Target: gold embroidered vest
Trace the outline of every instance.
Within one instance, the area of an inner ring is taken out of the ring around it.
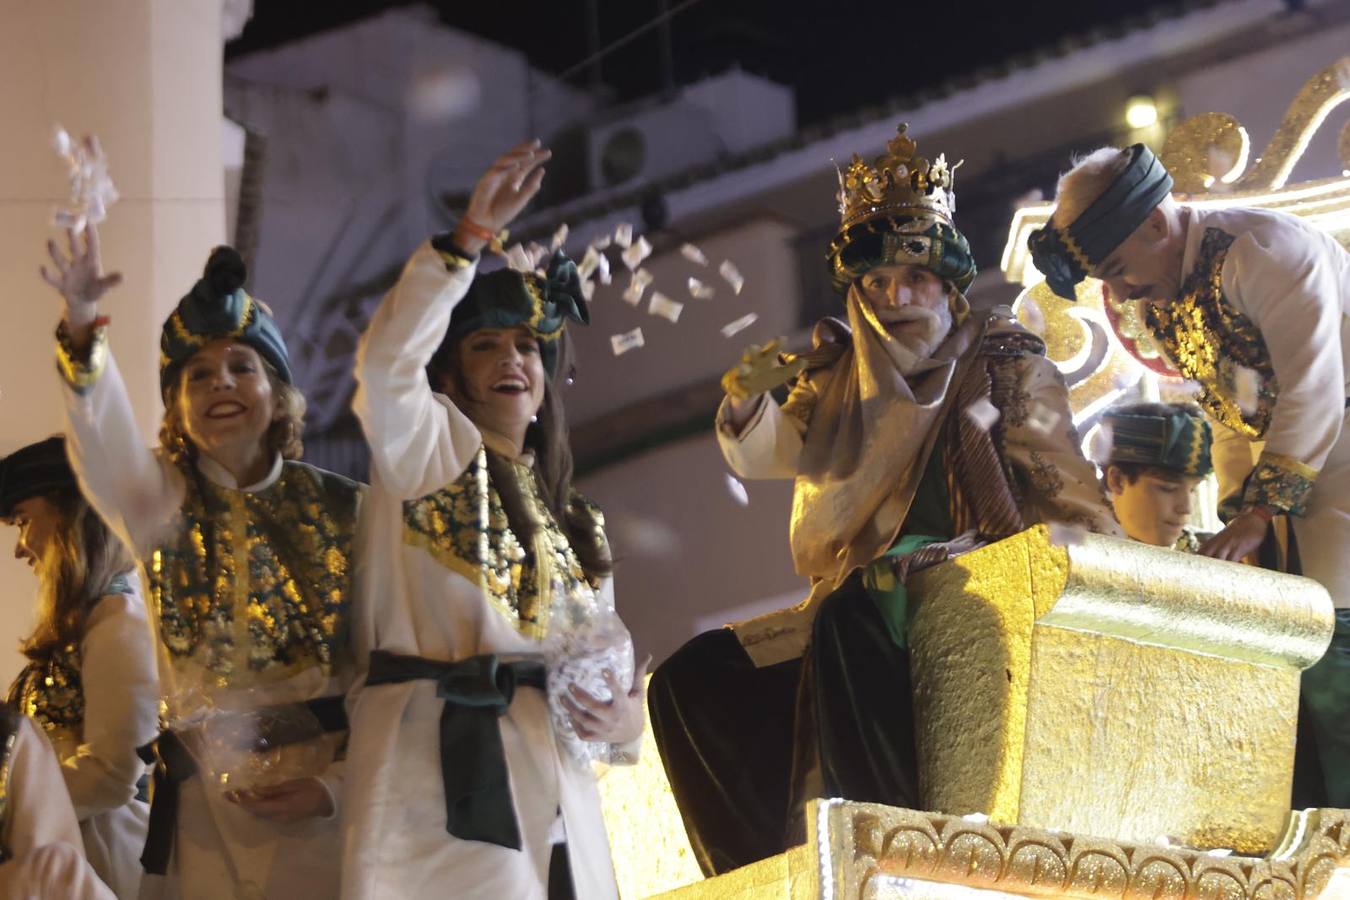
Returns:
[[[50,736],[59,731],[79,736],[82,732],[84,713],[84,701],[81,677],[81,655],[78,643],[71,643],[53,651],[46,660],[35,660],[28,663],[10,687],[8,704],[22,714],[31,717]]]
[[[1198,401],[1217,421],[1250,439],[1260,439],[1267,430],[1280,389],[1263,339],[1256,325],[1227,300],[1222,289],[1222,268],[1235,237],[1217,228],[1207,228],[1194,266],[1183,282],[1179,298],[1166,306],[1148,305],[1144,321],[1179,374],[1201,385]]]
[[[554,591],[568,593],[585,585],[594,590],[599,584],[588,579],[565,534],[547,508],[530,465],[518,460],[506,460],[535,527],[535,539],[527,545],[514,533],[488,469],[486,448],[481,446],[466,471],[447,486],[427,496],[403,504],[404,542],[425,549],[437,562],[481,587],[493,608],[525,636],[539,641],[547,635]],[[598,509],[574,493],[570,502],[586,510],[594,524],[598,541],[603,539],[603,519]]]
[[[160,636],[171,657],[197,657],[222,687],[230,684],[241,663],[252,673],[295,672],[314,666],[329,674],[337,647],[345,640],[353,542],[360,499],[359,485],[343,477],[296,461],[286,461],[275,484],[252,493],[218,486],[190,466],[184,468],[187,490],[170,538],[155,549],[147,563],[149,602],[157,617]]]

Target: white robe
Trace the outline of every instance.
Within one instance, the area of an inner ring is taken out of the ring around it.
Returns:
[[[379,900],[441,896],[487,900],[544,900],[552,845],[550,832],[561,812],[577,898],[593,900],[618,897],[594,774],[559,751],[542,691],[521,688],[499,722],[523,849],[518,851],[488,843],[458,839],[447,833],[438,726],[443,704],[429,680],[367,687],[353,693],[344,850],[343,897]],[[539,653],[539,643],[518,632],[513,621],[494,607],[482,587],[438,562],[429,552],[404,540],[403,502],[432,494],[461,476],[488,439],[448,398],[432,391],[423,368],[445,335],[453,308],[466,292],[475,272],[473,265],[450,273],[437,251],[424,243],[408,262],[398,283],[381,304],[361,342],[357,360],[358,390],[354,406],[372,450],[372,474],[364,554],[366,582],[353,616],[354,646],[362,661],[373,648],[451,662],[491,652],[518,658]],[[600,590],[613,592],[608,579]]]
[[[334,803],[334,815],[290,823],[266,820],[229,801],[200,771],[182,782],[172,858],[166,876],[144,875],[141,893],[142,898],[205,900],[256,897],[282,900],[335,897],[338,892],[340,835],[338,811],[343,762],[337,759],[320,778]],[[110,353],[104,371],[82,394],[65,384],[68,452],[85,496],[142,563],[142,583],[149,583],[143,567],[182,504],[186,489],[181,471],[141,442],[124,382]],[[312,666],[297,671],[256,673],[240,665],[227,688],[218,688],[215,675],[196,656],[185,658],[170,655],[161,640],[156,640],[160,687],[171,717],[202,707],[254,707],[344,694],[352,676],[350,660],[335,662],[331,676]],[[204,455],[198,457],[198,471],[216,485],[245,492],[260,492],[276,482],[283,468],[278,455],[268,475],[255,485],[239,486],[225,469]],[[157,621],[152,623],[155,636],[161,632]]]
[[[135,798],[138,780],[148,771],[135,749],[153,739],[157,733],[159,699],[154,648],[139,584],[128,593],[104,596],[90,613],[81,645],[81,681],[84,698],[84,718],[81,732],[73,735],[60,728],[51,737],[79,823],[88,862],[120,900],[137,898],[142,874],[140,859],[145,840],[149,811],[148,804]]]
[[[9,782],[7,786],[7,812],[3,840],[13,857],[0,866],[0,897],[12,900],[110,900],[115,896],[99,879],[84,858],[80,830],[64,782],[63,772],[45,735],[26,716],[20,722],[9,758]]]
[[[1317,472],[1304,516],[1292,517],[1303,573],[1327,587],[1336,608],[1350,608],[1350,569],[1344,558],[1350,550],[1350,441],[1343,437],[1350,378],[1346,363],[1350,332],[1350,254],[1327,233],[1291,216],[1269,211],[1240,208],[1205,210],[1191,207],[1182,270],[1186,274],[1194,269],[1206,229],[1217,228],[1234,237],[1221,271],[1224,298],[1260,329],[1280,390],[1262,442],[1251,442],[1220,424],[1215,429],[1214,459],[1222,497],[1235,494],[1262,453],[1295,461]]]

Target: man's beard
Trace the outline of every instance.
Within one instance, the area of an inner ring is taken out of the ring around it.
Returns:
[[[891,354],[902,375],[910,375],[931,358],[934,353],[951,331],[952,321],[950,312],[908,307],[898,311],[894,321],[880,323],[895,345]]]

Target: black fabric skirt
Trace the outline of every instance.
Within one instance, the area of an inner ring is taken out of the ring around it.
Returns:
[[[908,651],[895,645],[876,606],[856,575],[820,604],[810,645],[804,658],[757,669],[729,628],[705,633],[688,642],[653,673],[648,699],[654,734],[694,851],[706,875],[720,874],[781,852],[802,840],[801,806],[812,797],[835,797],[913,807],[918,798]]]

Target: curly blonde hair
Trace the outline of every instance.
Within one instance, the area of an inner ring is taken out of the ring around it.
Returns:
[[[272,365],[264,360],[263,365],[267,375],[279,413],[268,429],[266,440],[270,449],[289,460],[301,459],[303,453],[304,417],[307,405],[303,392],[296,386],[282,379]],[[166,394],[164,414],[159,432],[160,445],[174,462],[181,462],[195,458],[196,448],[187,434],[179,399],[179,387],[183,376],[181,368],[172,387]]]

